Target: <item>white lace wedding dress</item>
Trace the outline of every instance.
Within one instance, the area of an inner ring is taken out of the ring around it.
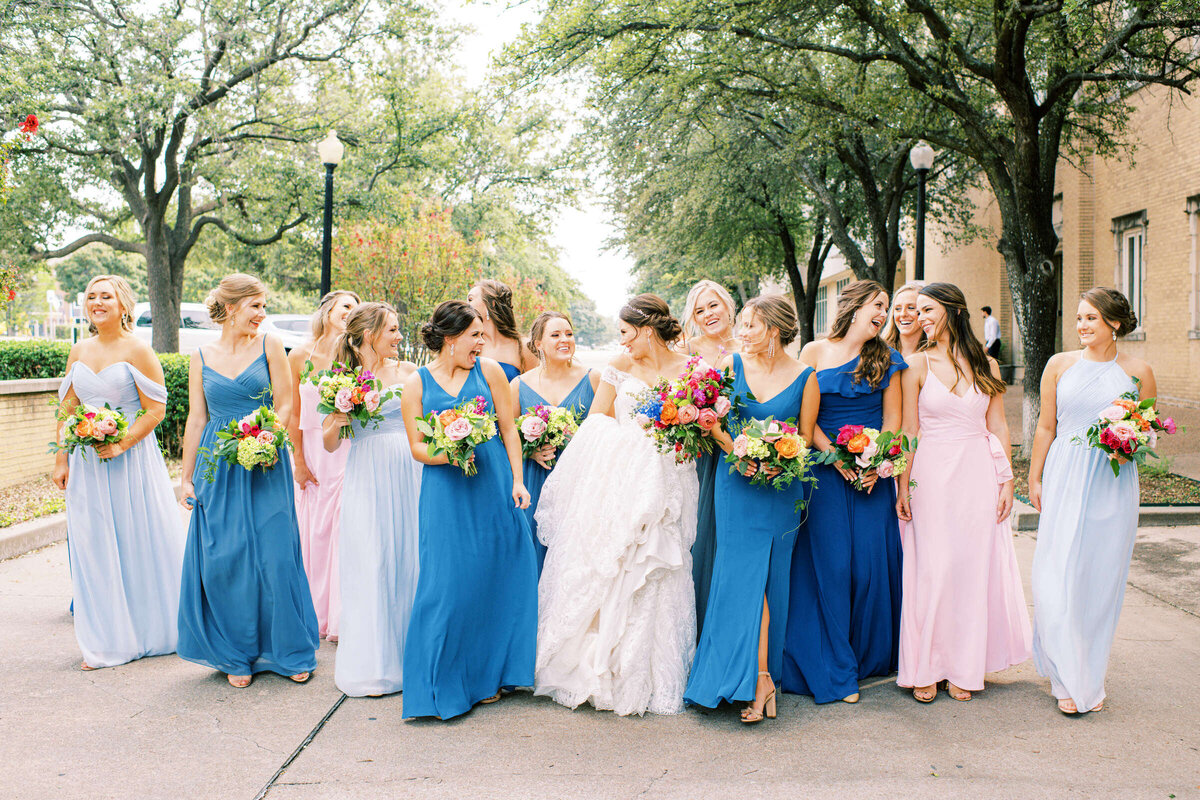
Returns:
[[[544,485],[536,514],[539,538],[549,548],[540,582],[535,692],[573,709],[584,702],[621,714],[675,714],[684,711],[683,696],[695,648],[696,624],[690,549],[694,540],[699,489],[694,464],[676,465],[672,456],[660,454],[631,415],[637,393],[647,387],[641,380],[608,366],[601,378],[616,387],[615,418],[595,413],[585,420]]]

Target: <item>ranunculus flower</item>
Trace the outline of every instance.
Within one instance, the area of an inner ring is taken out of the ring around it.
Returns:
[[[723,418],[728,414],[731,409],[732,404],[730,400],[723,395],[719,395],[714,402],[714,410],[719,418]]]
[[[677,407],[672,402],[664,402],[661,409],[660,414],[661,421],[665,423],[670,423],[676,420],[678,413]]]
[[[1164,430],[1169,434],[1175,434],[1177,430],[1176,424],[1172,417],[1167,417],[1160,420],[1160,422]]]
[[[701,429],[707,431],[715,427],[718,421],[718,417],[712,408],[704,408],[699,411],[697,422]]]
[[[352,392],[349,388],[343,388],[336,393],[334,400],[334,406],[337,411],[344,413],[348,413],[353,409]]]
[[[529,416],[521,423],[521,432],[526,440],[531,442],[536,440],[547,430],[547,423],[539,416]]]
[[[266,445],[274,445],[276,442],[276,436],[274,432],[270,430],[261,430],[256,437],[259,442]]]
[[[105,418],[95,422],[95,429],[98,436],[103,437],[107,437],[116,434],[118,430],[118,426],[116,420],[112,418]]]
[[[859,432],[848,440],[845,444],[847,450],[851,453],[861,454],[870,442],[870,437],[864,433]]]
[[[799,454],[800,448],[800,442],[797,436],[791,435],[785,435],[778,440],[775,444],[776,453],[782,458],[789,459],[795,458]]]
[[[880,479],[885,479],[893,476],[894,467],[892,461],[888,460],[884,460],[877,468],[877,474]]]
[[[845,445],[855,436],[862,432],[864,426],[846,425],[840,429],[836,440],[836,444],[841,445]]]
[[[1102,411],[1100,415],[1101,419],[1112,422],[1116,422],[1125,418],[1126,410],[1116,405],[1112,405]]]
[[[677,419],[680,424],[691,424],[697,420],[699,412],[695,406],[691,405],[684,405],[678,409]]]
[[[452,441],[459,441],[470,435],[472,428],[470,422],[464,418],[458,418],[445,427],[445,435]]]
[[[78,438],[93,438],[95,435],[95,426],[91,419],[86,418],[78,422],[75,428],[75,433]]]
[[[449,409],[440,413],[437,418],[441,425],[445,428],[459,418],[459,414],[453,409]]]
[[[381,393],[372,389],[366,393],[364,397],[364,407],[370,412],[375,412],[379,407],[381,403]]]
[[[739,458],[743,458],[747,455],[749,443],[749,438],[746,434],[741,434],[733,441],[732,454]]]

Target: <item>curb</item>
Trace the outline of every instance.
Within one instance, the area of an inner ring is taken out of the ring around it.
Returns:
[[[1166,506],[1140,506],[1138,527],[1156,527],[1200,525],[1200,505]],[[1014,502],[1013,521],[1013,530],[1025,532],[1037,530],[1040,513],[1031,506],[1018,499]]]

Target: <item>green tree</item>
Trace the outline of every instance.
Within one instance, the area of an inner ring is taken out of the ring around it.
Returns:
[[[127,279],[137,299],[144,297],[146,292],[146,272],[141,260],[127,254],[119,253],[101,245],[92,245],[84,248],[57,263],[54,267],[54,276],[69,302],[74,303],[77,296],[84,291],[89,281],[97,275],[104,274],[116,275]]]

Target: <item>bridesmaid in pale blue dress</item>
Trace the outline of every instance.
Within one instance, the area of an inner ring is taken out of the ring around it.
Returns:
[[[540,361],[540,366],[511,381],[514,408],[518,417],[538,405],[563,407],[572,409],[580,423],[587,417],[599,379],[598,373],[573,362],[576,347],[573,328],[569,317],[559,312],[551,311],[540,314],[531,326],[530,347]],[[525,513],[531,529],[540,576],[547,548],[537,539],[537,528],[534,516],[542,488],[560,453],[546,446],[523,462],[523,479],[532,499]]]
[[[206,300],[210,317],[222,327],[221,338],[192,355],[189,379],[190,411],[185,429],[181,503],[193,508],[185,553],[179,615],[179,656],[226,673],[231,686],[245,688],[257,672],[272,671],[303,684],[317,664],[318,626],[300,550],[290,458],[284,450],[273,469],[248,471],[237,465],[216,464],[213,483],[201,478],[209,458],[198,451],[215,445],[217,431],[264,405],[274,405],[282,422],[291,415],[290,373],[281,341],[257,331],[265,315],[266,288],[257,278],[242,274],[226,276]]]
[[[333,362],[369,371],[380,381],[382,393],[394,388],[396,396],[384,400],[377,410],[383,417],[378,426],[353,424],[345,413],[332,413],[323,418],[323,435],[325,451],[334,453],[345,440],[338,436],[343,427],[352,426],[341,508],[339,550],[341,620],[335,670],[335,685],[349,697],[376,696],[402,691],[404,645],[418,574],[418,500],[422,467],[411,456],[401,411],[400,386],[417,368],[412,363],[395,359],[402,336],[394,308],[385,303],[367,303],[357,306],[346,318],[345,329],[335,344]]]
[[[177,612],[184,539],[167,470],[153,431],[165,414],[167,395],[161,365],[151,348],[131,334],[135,297],[122,277],[103,275],[93,278],[86,287],[84,306],[94,336],[73,345],[59,395],[63,410],[71,410],[80,402],[99,407],[107,404],[131,422],[121,442],[57,454],[53,482],[66,492],[68,547],[74,603],[74,624],[85,670],[118,665],[146,656],[175,652],[177,637]]]
[[[802,515],[795,510],[796,503],[808,494],[808,486],[798,482],[781,491],[769,486],[750,485],[759,464],[752,459],[743,459],[740,472],[732,472],[723,459],[716,477],[716,555],[708,604],[708,623],[702,633],[685,695],[685,702],[712,708],[723,702],[745,701],[741,721],[752,724],[776,716],[775,683],[781,676],[785,625],[788,615],[789,577],[793,546]],[[789,357],[784,350],[797,334],[795,311],[782,296],[764,296],[750,300],[742,312],[743,352],[725,360],[734,370],[734,394],[745,404],[725,420],[724,429],[713,432],[722,451],[729,452],[744,423],[752,419],[793,420],[805,442],[811,441],[821,395],[813,369]]]
[[[1137,529],[1140,497],[1136,464],[1125,463],[1114,477],[1107,455],[1085,443],[1086,431],[1122,393],[1136,389],[1133,378],[1139,379],[1141,398],[1156,396],[1155,377],[1146,362],[1119,352],[1116,340],[1137,328],[1137,320],[1124,296],[1113,289],[1095,288],[1084,293],[1077,309],[1077,331],[1083,350],[1052,356],[1042,376],[1040,418],[1035,436],[1029,476],[1030,502],[1041,512],[1032,575],[1034,602],[1034,660],[1040,674],[1048,677],[1059,708],[1065,714],[1102,710],[1105,695],[1104,678],[1123,599]]]
[[[537,363],[523,345],[517,329],[517,323],[512,301],[513,291],[504,283],[491,279],[483,279],[473,286],[467,296],[467,303],[478,312],[484,326],[484,345],[480,356],[497,361],[504,373],[506,381],[511,381],[523,373],[535,367]]]
[[[419,518],[419,578],[404,653],[404,718],[429,716],[447,719],[466,713],[474,704],[498,701],[501,688],[533,685],[537,615],[537,563],[527,522],[522,511],[530,501],[521,474],[521,455],[509,388],[498,363],[478,357],[484,343],[484,327],[475,309],[459,300],[442,302],[420,332],[435,359],[404,382],[402,405],[412,456],[427,466],[422,473]],[[478,397],[497,415],[499,433],[475,448],[476,475],[467,476],[443,454],[432,458],[415,424],[418,417],[473,401]]]
[[[732,353],[738,352],[739,344],[734,328],[735,306],[732,297],[724,287],[712,280],[700,280],[689,290],[681,320],[685,335],[678,348],[689,355],[698,355],[711,365],[716,365]],[[715,503],[716,479],[718,472],[727,470],[720,452],[715,450],[695,460],[700,493],[697,511],[697,534],[691,551],[693,578],[696,600],[697,636],[702,635],[717,547]]]

